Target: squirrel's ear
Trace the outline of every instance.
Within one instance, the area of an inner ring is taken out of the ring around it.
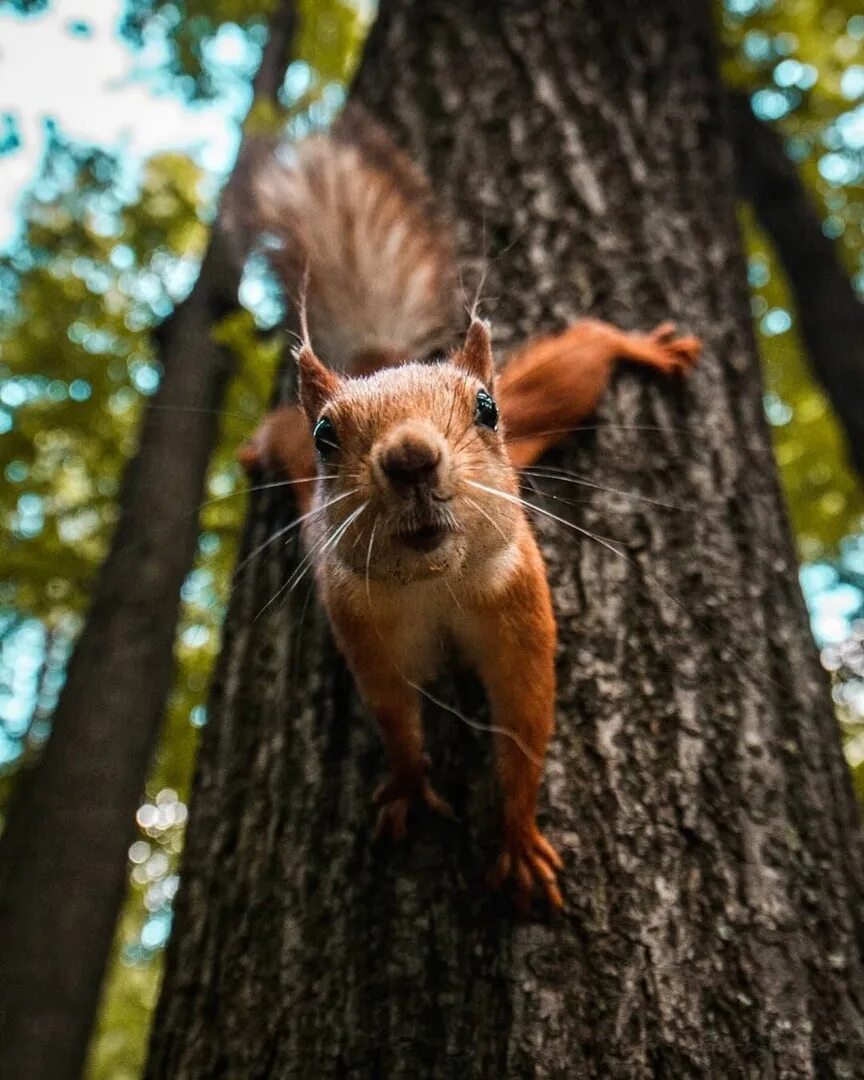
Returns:
[[[494,360],[492,351],[489,324],[484,321],[474,318],[470,325],[463,346],[454,356],[454,363],[474,375],[487,385],[491,385],[494,374]]]
[[[301,405],[310,423],[315,423],[325,405],[339,389],[343,380],[334,372],[323,364],[308,345],[303,345],[297,355],[299,373],[298,392]]]

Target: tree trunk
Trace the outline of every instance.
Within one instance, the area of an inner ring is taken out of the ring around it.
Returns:
[[[71,660],[45,752],[15,794],[0,847],[0,1076],[24,1080],[60,1080],[79,1076],[98,1000],[99,989],[127,881],[126,853],[172,680],[174,639],[181,585],[192,563],[198,533],[197,508],[218,427],[218,416],[231,366],[230,355],[210,337],[214,322],[235,305],[239,271],[227,257],[225,240],[216,228],[193,291],[159,329],[155,343],[165,374],[153,406],[147,410],[138,453],[127,471],[118,528],[98,582],[87,621]],[[283,79],[294,9],[287,2],[276,18],[255,89],[274,97]]]
[[[851,460],[859,475],[864,479],[864,308],[840,260],[835,243],[824,234],[820,215],[803,184],[798,169],[788,157],[778,134],[753,115],[748,94],[730,94],[740,186],[743,196],[751,202],[760,223],[776,249],[791,287],[802,335],[815,377],[825,390],[846,435]]]
[[[434,782],[460,814],[459,824],[420,820],[404,848],[372,846],[370,795],[385,766],[381,749],[316,609],[299,588],[257,615],[297,562],[298,548],[278,545],[240,575],[226,629],[196,781],[173,939],[151,1047],[149,1077],[579,1078],[864,1076],[863,875],[858,818],[824,676],[811,640],[766,427],[735,212],[731,146],[723,120],[707,4],[684,0],[470,4],[454,0],[384,2],[353,91],[420,161],[457,220],[464,252],[493,249],[485,309],[506,346],[590,312],[638,328],[670,317],[706,339],[706,357],[686,386],[622,370],[603,407],[599,428],[574,437],[557,459],[599,487],[548,484],[554,512],[626,547],[626,558],[564,526],[539,519],[561,629],[557,732],[549,757],[541,822],[565,856],[566,917],[525,921],[483,887],[495,850],[495,792],[488,740],[442,711],[426,710]],[[247,551],[291,518],[292,508],[270,491],[252,505]],[[681,506],[675,511],[609,491],[633,490]],[[460,690],[464,711],[479,712],[476,690]]]

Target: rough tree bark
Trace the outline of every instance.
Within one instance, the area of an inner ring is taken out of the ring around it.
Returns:
[[[823,233],[821,216],[803,184],[799,171],[785,153],[780,136],[767,124],[759,121],[752,112],[748,94],[730,93],[730,100],[736,144],[739,181],[742,195],[752,203],[759,221],[777,250],[792,291],[801,332],[814,374],[824,389],[845,432],[852,462],[860,475],[864,478],[864,304],[859,298],[838,255],[836,244]]]
[[[72,657],[46,749],[34,769],[24,777],[12,803],[0,848],[0,1076],[25,1080],[63,1080],[79,1076],[97,1004],[100,985],[127,879],[127,850],[134,828],[134,812],[143,790],[173,674],[172,652],[181,586],[192,560],[198,533],[197,513],[231,363],[231,355],[214,341],[210,332],[216,321],[235,305],[240,270],[226,255],[226,242],[217,226],[193,291],[156,333],[156,349],[164,370],[163,382],[145,418],[138,451],[126,474],[119,524],[98,581],[85,626]],[[278,10],[254,88],[274,99],[283,79],[293,24],[293,3],[285,2]]]
[[[458,809],[460,824],[421,820],[403,849],[372,847],[369,796],[384,767],[381,749],[316,610],[299,589],[255,617],[296,564],[298,550],[279,546],[240,575],[227,623],[196,780],[176,922],[147,1070],[150,1077],[616,1077],[847,1077],[864,1075],[864,911],[859,820],[827,689],[811,639],[761,404],[759,375],[735,216],[731,144],[723,119],[707,3],[688,0],[466,4],[459,0],[385,0],[352,93],[379,115],[426,169],[459,224],[462,249],[476,255],[486,239],[494,253],[485,305],[502,346],[589,312],[644,328],[670,316],[706,339],[707,353],[691,382],[679,388],[634,370],[620,372],[595,431],[576,436],[557,460],[600,487],[548,486],[554,511],[626,547],[626,559],[562,526],[540,520],[561,633],[558,729],[548,764],[542,822],[565,855],[567,915],[556,922],[522,921],[482,887],[495,844],[495,795],[488,741],[443,712],[426,709],[435,782]],[[268,491],[254,502],[245,543],[249,550],[292,516],[285,498]],[[605,490],[626,489],[679,504],[677,512]]]

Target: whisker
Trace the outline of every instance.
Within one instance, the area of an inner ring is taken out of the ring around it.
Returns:
[[[313,556],[320,550],[322,556],[328,551],[336,546],[350,526],[368,506],[368,501],[362,504],[328,534],[323,545],[317,545],[306,557],[283,588],[289,587],[292,592],[303,578],[313,564]]]
[[[465,496],[465,501],[487,519],[499,533],[506,542],[509,539],[500,526],[489,513],[482,508],[477,502]]]
[[[628,558],[625,552],[619,550],[612,541],[601,537],[578,525],[528,501],[521,498],[488,486],[466,479],[467,483],[479,489],[498,496],[505,500],[528,509],[532,509],[544,516],[573,529],[579,533],[600,543],[628,561],[633,561]]]
[[[307,552],[289,576],[286,582],[279,591],[277,596],[286,590],[293,587],[293,583],[299,583],[316,554],[333,535],[340,526],[336,525],[330,528]]]
[[[339,526],[334,526],[308,551],[304,557],[285,582],[257,613],[254,618],[253,622],[257,621],[264,612],[287,590],[291,587],[292,582],[295,578],[299,581],[298,573],[306,567],[316,552]]]
[[[542,489],[537,484],[531,483],[532,491],[539,497],[563,503],[569,506],[580,507],[593,505],[593,500],[589,498],[577,499],[571,499],[558,495],[554,495]],[[526,477],[526,480],[531,481],[531,477]]]
[[[601,537],[578,525],[528,501],[491,487],[466,479],[468,484],[534,511],[571,529],[595,541],[638,570],[645,580],[660,592],[695,624],[702,626],[706,625],[692,615],[685,604],[681,601],[654,577],[646,572],[636,560],[620,549],[611,540]],[[760,681],[764,680],[776,687],[782,689],[782,685],[776,680],[755,669],[748,662],[745,657],[724,643],[727,651],[741,666]]]
[[[481,732],[510,738],[526,757],[535,765],[542,768],[543,760],[528,747],[517,733],[495,724],[486,724],[468,717],[431,694],[408,678],[396,662],[373,617],[372,626],[396,671],[405,683],[434,704],[455,716],[470,728]],[[380,519],[377,515],[373,522],[367,552],[365,571],[366,594],[371,612],[373,609],[370,581],[370,569],[375,533]],[[447,582],[449,592],[461,611],[461,606],[452,589]],[[365,503],[356,513],[357,517],[369,503]]]
[[[372,626],[395,670],[405,683],[429,701],[453,715],[471,729],[490,734],[504,736],[511,739],[526,757],[534,764],[542,768],[544,763],[542,758],[534,754],[517,733],[495,724],[486,724],[466,716],[458,710],[437,698],[407,677],[395,660],[373,617]],[[371,590],[369,583],[369,570],[375,529],[379,520],[376,516],[370,537],[366,563],[366,581],[367,599],[372,610]],[[448,588],[458,606],[461,607],[448,583]]]
[[[295,519],[272,535],[243,559],[236,567],[234,573],[234,582],[229,590],[227,600],[232,596],[239,584],[239,574],[251,561],[268,547],[279,539],[295,529],[306,520],[323,511],[342,500],[358,492],[360,488],[356,488],[330,499],[319,507],[314,507],[309,511]]]
[[[678,427],[668,427],[661,425],[627,425],[608,422],[603,424],[584,425],[580,424],[566,428],[550,429],[518,436],[505,436],[505,442],[509,443],[533,439],[549,435],[574,433],[585,431],[601,431],[605,430],[643,432],[659,434],[684,434],[692,437],[695,433],[689,429]]]
[[[370,579],[370,571],[372,552],[375,533],[379,519],[380,518],[376,515],[371,529],[365,567],[365,583],[367,599],[371,610],[372,606]]]
[[[337,528],[336,532],[321,553],[323,554],[336,546],[350,526],[369,505],[368,501],[364,501],[361,505],[349,514],[346,518]]]
[[[467,313],[472,322],[477,318],[477,314],[481,301],[482,291],[485,286],[489,271],[489,267],[488,252],[484,256],[484,266],[477,285],[473,302]],[[484,233],[485,231],[485,221],[484,223]]]
[[[623,495],[649,504],[679,511],[687,511],[688,508],[661,500],[656,499],[633,492],[606,486],[589,480],[578,474],[552,467],[548,469],[540,470],[532,468],[521,469],[521,475],[529,475],[541,479],[557,480],[615,494]]]
[[[453,589],[448,579],[444,577],[443,581],[458,610],[464,614],[464,608]]]
[[[256,492],[304,483],[314,483],[317,479],[326,480],[339,478],[337,473],[328,475],[312,477],[294,480],[274,482],[243,489],[212,498],[200,504],[195,513],[199,512],[209,506],[225,500]]]
[[[346,498],[357,493],[360,488],[355,488],[337,496],[318,507],[316,507],[294,519],[287,525],[280,529],[241,561],[235,569],[235,576],[254,558],[271,544],[297,527],[311,517],[327,509]]]
[[[636,424],[632,425],[609,422],[591,424],[579,424],[567,428],[549,429],[544,431],[532,432],[519,436],[505,436],[505,443],[516,442],[539,438],[544,436],[559,434],[563,435],[581,432],[599,432],[606,431],[635,432],[659,435],[664,434],[684,435],[694,439],[698,433],[686,428],[673,426]],[[773,451],[770,447],[766,448],[751,448],[766,454],[773,455]]]
[[[494,723],[485,724],[475,719],[468,717],[457,709],[449,705],[409,679],[397,667],[397,670],[406,683],[428,700],[437,706],[453,715],[471,729],[485,733],[506,737],[512,740],[517,747],[531,763],[543,769],[544,759],[533,752],[516,732]]]
[[[479,438],[481,435],[471,420],[463,432],[459,437],[459,441],[451,452],[454,455],[465,449],[470,445],[474,438]]]
[[[530,474],[525,473],[524,478],[525,482],[529,485],[534,493],[540,497],[544,496],[551,498],[555,498],[555,496],[547,495],[539,486]],[[518,473],[520,480],[523,478],[523,471]]]
[[[451,400],[451,407],[444,433],[446,438],[449,438],[450,431],[455,411],[455,407],[458,395],[454,393]]]
[[[310,579],[309,586],[306,591],[301,611],[300,618],[294,632],[294,647],[291,672],[290,685],[296,687],[300,667],[301,651],[300,644],[302,640],[302,633],[310,601],[315,585],[314,579]]]

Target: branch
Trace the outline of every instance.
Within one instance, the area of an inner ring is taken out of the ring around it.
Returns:
[[[823,234],[821,217],[805,188],[793,162],[786,155],[779,135],[767,124],[759,121],[751,110],[748,94],[730,91],[729,102],[737,155],[740,193],[752,203],[760,223],[772,241],[785,270],[794,297],[800,327],[814,375],[824,389],[846,434],[851,458],[858,473],[864,478],[864,309],[837,254],[835,244]]]
[[[138,451],[126,471],[118,526],[99,578],[88,617],[71,659],[46,748],[34,768],[20,779],[0,846],[0,1076],[65,1080],[80,1075],[117,916],[127,886],[126,853],[173,678],[173,651],[181,587],[193,561],[198,531],[197,513],[232,366],[231,355],[212,338],[213,318],[235,304],[240,265],[227,259],[223,232],[217,223],[192,292],[160,327],[154,338],[166,372],[152,407],[146,410]],[[294,22],[293,0],[281,2],[254,86],[274,98],[282,79]]]

